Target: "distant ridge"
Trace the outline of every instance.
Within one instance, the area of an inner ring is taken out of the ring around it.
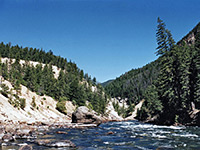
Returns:
[[[102,83],[101,82],[102,87],[105,87],[113,81],[115,80],[113,79],[106,81]]]

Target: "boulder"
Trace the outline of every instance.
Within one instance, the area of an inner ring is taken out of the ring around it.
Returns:
[[[0,128],[0,141],[5,134],[5,130],[2,128]]]
[[[85,106],[80,106],[72,115],[72,123],[77,123],[92,124],[101,124],[103,120],[102,121],[102,117],[98,116],[96,112],[92,110],[90,110]]]
[[[11,133],[11,134],[15,132],[16,130],[16,126],[12,125],[9,125],[5,126],[5,132],[7,133]]]
[[[16,131],[16,135],[23,137],[24,136],[30,136],[32,132],[30,129],[20,129]]]
[[[66,132],[62,131],[58,131],[55,133],[60,134],[69,134]]]
[[[11,135],[13,134],[5,134],[2,138],[3,141],[7,142],[14,141],[15,140],[13,136]]]
[[[110,131],[106,133],[108,134],[106,135],[111,135],[115,133],[111,131]]]
[[[19,150],[32,150],[32,146],[28,145],[24,145],[20,147]]]

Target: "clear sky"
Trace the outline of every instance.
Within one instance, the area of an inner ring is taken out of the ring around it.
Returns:
[[[114,79],[124,73],[134,68],[140,67],[156,59],[155,52],[156,46],[156,35],[157,17],[163,19],[166,24],[168,29],[172,32],[175,41],[179,40],[191,30],[200,20],[200,0],[0,0],[0,42],[10,42],[14,45],[19,45],[25,47],[41,48],[46,51],[52,50],[55,55],[59,55],[73,61],[82,69],[93,77],[97,77],[97,81],[102,82],[110,79]]]

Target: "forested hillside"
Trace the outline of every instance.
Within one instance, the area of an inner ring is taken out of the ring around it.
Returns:
[[[188,124],[192,122],[191,113],[195,110],[200,109],[200,23],[186,36],[180,41],[176,44],[170,32],[166,27],[165,23],[158,17],[158,23],[156,36],[158,45],[156,53],[159,57],[157,60],[141,68],[132,70],[126,73],[110,83],[105,88],[107,93],[113,97],[117,97],[128,98],[130,102],[136,103],[140,100],[144,99],[145,100],[141,110],[139,112],[137,118],[140,120],[150,120],[155,122],[159,124],[165,124],[169,125],[177,123],[184,124]]]
[[[65,114],[64,102],[68,100],[79,106],[87,104],[91,109],[93,109],[99,113],[103,114],[105,111],[107,101],[107,97],[101,85],[96,83],[96,78],[92,79],[88,74],[84,74],[83,70],[80,70],[75,63],[69,62],[65,59],[59,56],[55,56],[52,51],[46,52],[42,50],[38,49],[28,48],[27,47],[11,46],[11,44],[4,44],[3,41],[0,45],[0,54],[1,58],[8,58],[7,62],[0,62],[0,75],[5,79],[10,81],[14,86],[15,90],[20,91],[20,84],[24,85],[32,91],[40,95],[47,95],[52,97],[59,102],[57,104],[57,109]],[[59,74],[57,78],[55,76],[52,67],[57,66],[59,70]],[[1,94],[7,95],[6,87],[1,84]],[[36,66],[32,65],[30,61],[40,62]],[[25,61],[25,64],[20,64],[21,59]]]
[[[158,115],[157,122],[163,124],[168,124],[168,125],[177,123],[184,124],[188,124],[193,121],[192,111],[200,108],[200,73],[200,23],[194,28],[196,32],[192,32],[194,42],[189,43],[185,40],[186,36],[181,42],[181,44],[176,44],[170,32],[166,27],[165,23],[159,18],[158,19],[157,33],[156,34],[158,47],[157,48],[157,54],[159,57],[159,63],[160,69],[158,78],[155,83],[152,87],[154,92],[148,92],[145,94],[146,102],[138,117],[142,119],[152,118],[153,116]],[[153,107],[152,103],[156,103],[160,107],[156,107],[153,111]],[[151,98],[154,97],[154,99]]]
[[[105,87],[113,81],[112,79],[110,80],[109,80],[100,84],[104,87]]]
[[[135,69],[134,69],[124,74],[117,78],[113,81],[106,85],[105,89],[107,93],[108,94],[112,96],[110,97],[115,97],[128,98],[129,102],[129,103],[133,103],[135,104],[137,103],[143,98],[146,88],[152,84],[157,77],[159,71],[158,60],[148,64],[141,68]]]

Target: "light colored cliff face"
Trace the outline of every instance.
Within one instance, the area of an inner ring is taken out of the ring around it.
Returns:
[[[115,120],[120,121],[124,120],[123,117],[119,116],[117,112],[115,110],[113,106],[113,102],[116,103],[118,103],[120,107],[128,108],[126,107],[128,107],[125,101],[126,100],[124,100],[120,98],[111,98],[111,99],[108,104],[106,109],[106,113],[108,114],[107,118],[108,116],[108,120]]]
[[[59,75],[59,73],[61,69],[56,66],[52,66],[53,71],[54,73],[54,77],[57,79]],[[27,63],[30,65],[34,66],[35,68],[36,66],[41,64],[43,68],[44,66],[46,65],[38,62],[32,61],[28,61]],[[1,58],[1,62],[4,63],[8,62],[9,64],[10,60],[13,64],[15,61],[15,59],[3,58]],[[22,65],[25,65],[26,64],[26,61],[25,60],[21,60],[18,62]]]
[[[112,101],[109,101],[109,102],[106,109],[106,113],[108,114],[107,119],[108,120],[112,120],[121,121],[124,119],[122,117],[118,115],[118,114],[115,110],[113,106]]]
[[[68,115],[65,115],[56,110],[56,106],[57,102],[52,98],[48,96],[40,96],[26,88],[25,86],[21,85],[21,90],[20,94],[15,91],[13,85],[12,87],[11,83],[5,80],[0,76],[0,85],[4,84],[9,87],[9,92],[10,90],[12,94],[17,94],[20,98],[24,98],[26,101],[26,107],[23,109],[14,107],[14,106],[9,103],[9,98],[6,97],[1,94],[0,95],[0,121],[8,121],[10,120],[18,122],[18,121],[25,122],[47,122],[51,123],[56,122],[71,122],[71,117],[76,108],[70,101],[67,101],[65,105],[67,112]],[[107,117],[104,116],[105,120],[122,120],[122,117],[118,116],[117,112],[114,109],[112,103],[113,99],[108,103],[106,113],[109,116]],[[41,64],[43,68],[45,65],[37,62],[31,61],[27,62],[23,60],[20,60],[19,64],[23,65],[27,64],[35,67],[40,64]],[[56,66],[52,66],[55,78],[58,78],[59,74],[59,73],[61,69]],[[16,59],[1,58],[1,63],[14,63]],[[96,86],[92,86],[91,88],[92,92],[97,92],[97,89],[98,90]],[[32,103],[34,97],[36,106],[34,107],[33,108]],[[9,95],[10,99],[15,99],[15,97]],[[83,84],[86,82],[84,81],[79,84]],[[123,103],[119,103],[121,107],[121,105]],[[0,88],[1,90],[1,85]]]
[[[191,34],[190,33],[186,39],[183,40],[189,45],[194,44],[195,44],[195,35],[193,31]]]
[[[0,121],[7,122],[12,120],[14,122],[25,122],[30,123],[39,122],[50,123],[63,122],[70,123],[71,121],[71,117],[72,113],[76,110],[76,106],[73,105],[71,101],[67,101],[65,105],[67,110],[68,115],[65,115],[56,110],[56,106],[57,102],[52,98],[48,96],[40,96],[26,88],[25,86],[21,85],[21,90],[20,94],[17,95],[21,98],[27,99],[26,100],[26,105],[24,109],[18,108],[20,107],[16,108],[14,106],[9,103],[9,98],[6,97],[1,94],[0,95]],[[107,116],[102,118],[108,121],[116,120],[118,121],[122,121],[123,119],[122,117],[118,115],[114,108],[112,104],[113,100],[108,103],[106,111]],[[5,80],[0,76],[0,85],[4,84],[9,87],[9,92],[10,90],[12,94],[16,94],[16,92],[13,87],[9,81]],[[33,99],[35,99],[35,107],[32,105]],[[9,95],[9,97],[13,97],[11,96]],[[117,101],[115,98],[114,100]]]
[[[48,96],[40,96],[35,93],[30,91],[26,87],[21,85],[21,94],[17,95],[21,98],[27,99],[26,100],[26,106],[23,111],[21,108],[16,108],[9,103],[8,100],[10,100],[1,94],[0,95],[0,120],[2,121],[11,120],[15,121],[36,122],[36,121],[43,122],[71,122],[71,117],[65,115],[56,110],[56,106],[57,102],[55,100]],[[67,102],[66,105],[68,108],[68,112],[71,113],[75,110],[75,106],[73,106],[71,102]],[[10,90],[14,89],[10,83],[11,82],[9,82],[5,80],[0,84],[4,84],[8,86]],[[35,98],[35,102],[36,106],[34,108],[32,104],[33,100],[34,96]],[[12,93],[14,94],[17,92],[14,90],[12,90]]]
[[[141,110],[141,108],[144,102],[144,100],[141,100],[135,107],[133,112],[132,112],[131,116],[130,116],[124,119],[127,120],[134,120],[137,115],[138,110]]]

